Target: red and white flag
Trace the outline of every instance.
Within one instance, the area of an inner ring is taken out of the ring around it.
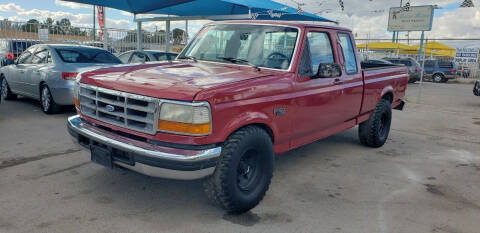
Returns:
[[[104,7],[102,6],[97,6],[97,14],[98,22],[100,29],[100,37],[103,41],[104,29],[104,15],[105,17]]]

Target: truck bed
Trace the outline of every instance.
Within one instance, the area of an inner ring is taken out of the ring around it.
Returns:
[[[390,91],[393,93],[392,102],[393,107],[399,104],[405,93],[408,82],[408,71],[406,66],[393,64],[379,64],[365,63],[361,63],[364,80],[364,97],[360,113],[361,114],[367,113],[373,110],[378,102],[380,97],[385,93]]]

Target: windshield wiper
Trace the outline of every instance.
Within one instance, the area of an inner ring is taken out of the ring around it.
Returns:
[[[193,56],[189,56],[185,55],[180,58],[181,59],[189,59],[195,61],[193,62],[197,62],[197,58]]]
[[[217,57],[217,59],[220,59],[231,62],[232,63],[241,63],[249,65],[254,68],[258,71],[260,71],[260,68],[256,65],[251,63],[247,60],[238,58],[230,57]]]

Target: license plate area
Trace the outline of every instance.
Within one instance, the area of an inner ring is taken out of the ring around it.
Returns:
[[[109,168],[113,168],[112,154],[110,150],[99,146],[93,145],[90,146],[91,152],[91,161],[98,164]]]

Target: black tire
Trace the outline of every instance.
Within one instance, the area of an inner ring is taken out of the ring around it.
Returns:
[[[480,81],[477,80],[474,85],[474,87],[473,91],[474,95],[479,96],[480,96]]]
[[[255,126],[247,126],[230,135],[222,147],[222,152],[214,173],[211,177],[206,178],[204,182],[205,193],[211,201],[218,204],[229,213],[238,214],[245,212],[255,207],[263,198],[269,187],[273,173],[274,157],[273,147],[271,139],[267,132],[260,128]]]
[[[43,112],[47,114],[54,114],[59,112],[61,108],[58,104],[56,104],[47,85],[42,85],[40,89],[40,101],[41,107]]]
[[[7,82],[6,78],[2,77],[0,77],[0,81],[1,88],[0,86],[1,92],[1,96],[2,100],[13,100],[17,98],[17,95],[12,93],[10,88]]]
[[[445,80],[446,80],[444,76],[440,74],[436,74],[432,76],[432,82],[439,83],[445,82]]]
[[[366,146],[377,148],[383,146],[387,140],[390,129],[391,123],[392,113],[390,100],[382,99],[377,105],[369,119],[359,125],[359,138],[361,143]]]

